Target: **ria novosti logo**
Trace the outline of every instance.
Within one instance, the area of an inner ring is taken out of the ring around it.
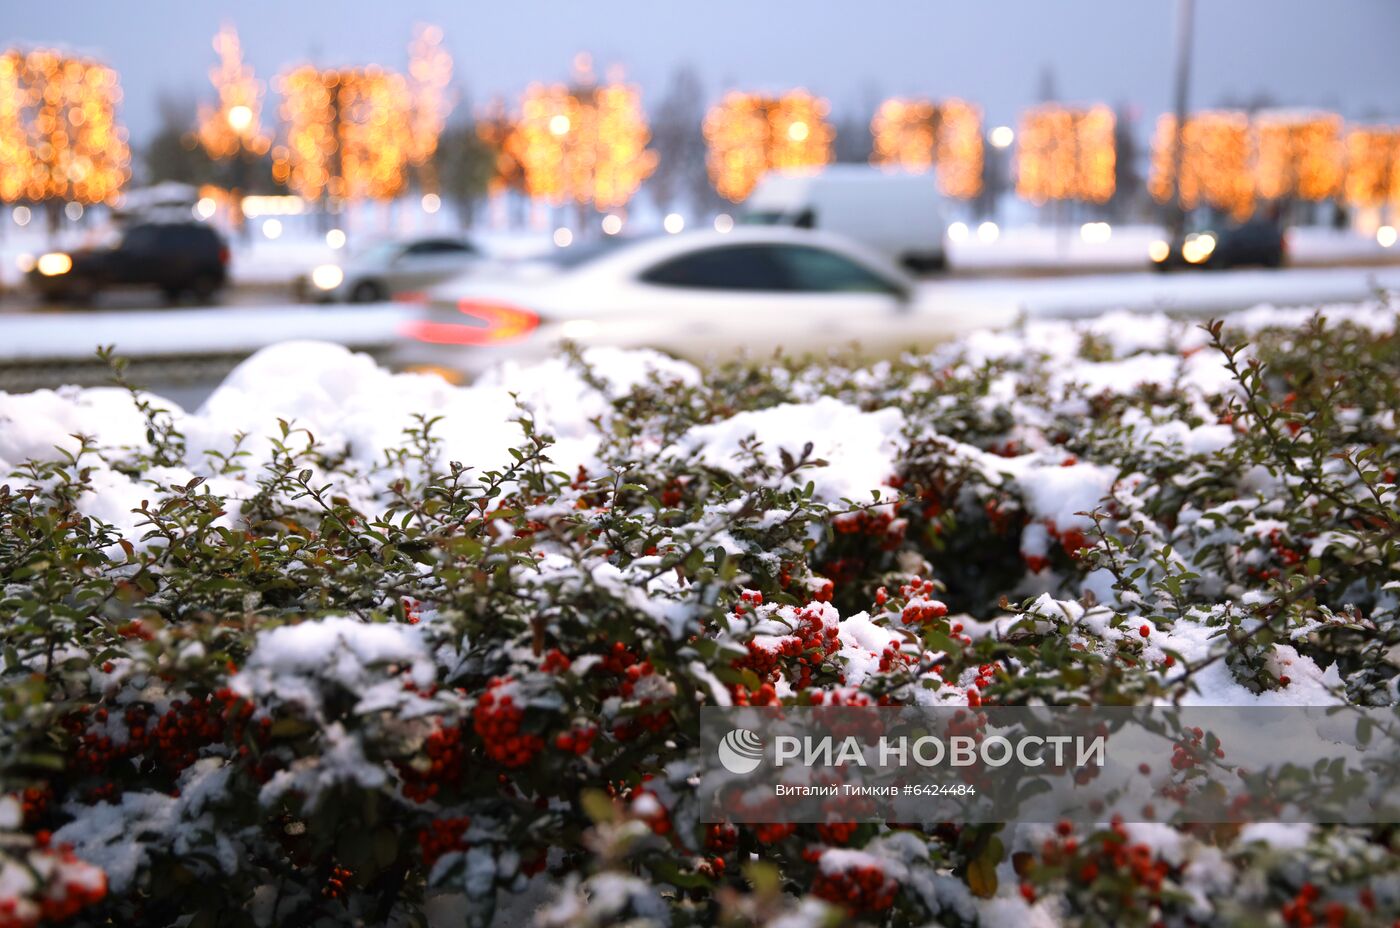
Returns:
[[[763,741],[752,729],[736,728],[727,733],[721,740],[717,750],[721,765],[729,772],[738,775],[753,773],[763,761]]]

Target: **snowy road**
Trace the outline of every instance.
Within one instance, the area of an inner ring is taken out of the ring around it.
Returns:
[[[103,383],[107,374],[91,362],[97,345],[115,345],[120,355],[133,359],[132,379],[190,406],[197,404],[241,358],[267,345],[296,338],[337,342],[357,349],[380,352],[397,342],[400,325],[417,311],[413,307],[389,304],[335,307],[289,304],[180,309],[41,312],[0,315],[0,390],[20,391],[71,383]],[[1363,300],[1381,290],[1400,290],[1400,268],[1283,269],[1171,274],[1119,273],[1046,278],[948,279],[920,284],[916,312],[891,321],[912,341],[933,340],[972,328],[1006,325],[1022,315],[1038,318],[1091,316],[1114,310],[1200,314],[1224,314],[1263,303],[1285,306],[1316,305]]]
[[[1400,268],[1339,268],[1331,269],[1250,270],[1162,275],[1153,273],[1089,275],[1070,277],[930,281],[920,286],[919,303],[927,309],[916,318],[904,318],[912,335],[938,336],[942,317],[954,314],[999,324],[1023,313],[1037,317],[1094,315],[1111,310],[1223,313],[1259,304],[1302,305],[1361,300],[1381,289],[1400,290]],[[124,354],[137,357],[248,353],[268,344],[289,339],[320,339],[363,348],[387,345],[396,340],[398,327],[414,309],[387,304],[333,307],[292,304],[272,306],[15,314],[0,316],[0,363],[89,357],[97,345],[113,344]]]

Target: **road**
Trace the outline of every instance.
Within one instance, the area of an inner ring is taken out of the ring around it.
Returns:
[[[97,309],[41,310],[25,305],[0,314],[0,390],[20,391],[73,383],[104,383],[108,374],[92,360],[97,345],[115,345],[119,353],[132,359],[132,379],[183,404],[196,405],[241,358],[267,344],[292,339],[321,339],[376,353],[395,342],[400,325],[416,310],[400,305],[320,306],[275,302],[277,295],[261,290],[234,291],[220,306],[149,309],[150,298],[122,297]],[[1039,318],[1090,316],[1113,310],[1220,315],[1259,304],[1316,305],[1364,300],[1382,289],[1400,291],[1400,266],[1199,272],[1164,275],[1150,272],[1044,277],[950,278],[923,281],[918,288],[920,312],[909,320],[912,336],[936,335],[940,317],[998,326],[1020,316]]]

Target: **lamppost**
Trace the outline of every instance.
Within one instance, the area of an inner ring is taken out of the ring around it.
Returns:
[[[1168,241],[1178,241],[1184,232],[1186,215],[1180,194],[1181,175],[1184,156],[1188,101],[1194,7],[1194,0],[1177,0],[1177,21],[1175,67],[1174,102],[1173,106],[1175,118],[1172,148],[1170,183],[1168,205]]]

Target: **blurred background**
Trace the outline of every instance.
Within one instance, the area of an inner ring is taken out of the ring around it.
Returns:
[[[152,1],[137,6],[9,4],[0,45],[0,390],[89,381],[93,345],[114,342],[155,381],[197,399],[221,370],[264,343],[291,337],[329,337],[404,363],[469,370],[460,353],[529,342],[538,354],[562,336],[685,350],[690,336],[607,316],[652,307],[677,320],[691,311],[738,335],[757,294],[885,294],[896,334],[932,338],[959,311],[993,323],[1015,313],[1085,313],[1120,307],[1219,312],[1258,302],[1351,300],[1400,283],[1400,86],[1394,66],[1400,6],[1354,0],[1319,6],[1299,0],[1140,4],[1094,2],[945,4],[895,0],[874,4],[718,0],[700,8],[622,0],[594,3],[205,2]],[[730,234],[749,251],[679,271],[670,265]],[[471,333],[419,320],[438,303],[467,315]],[[828,257],[819,268],[793,249],[804,230]],[[405,340],[449,349],[428,359],[402,350]],[[714,298],[692,307],[670,299],[686,287]]]

